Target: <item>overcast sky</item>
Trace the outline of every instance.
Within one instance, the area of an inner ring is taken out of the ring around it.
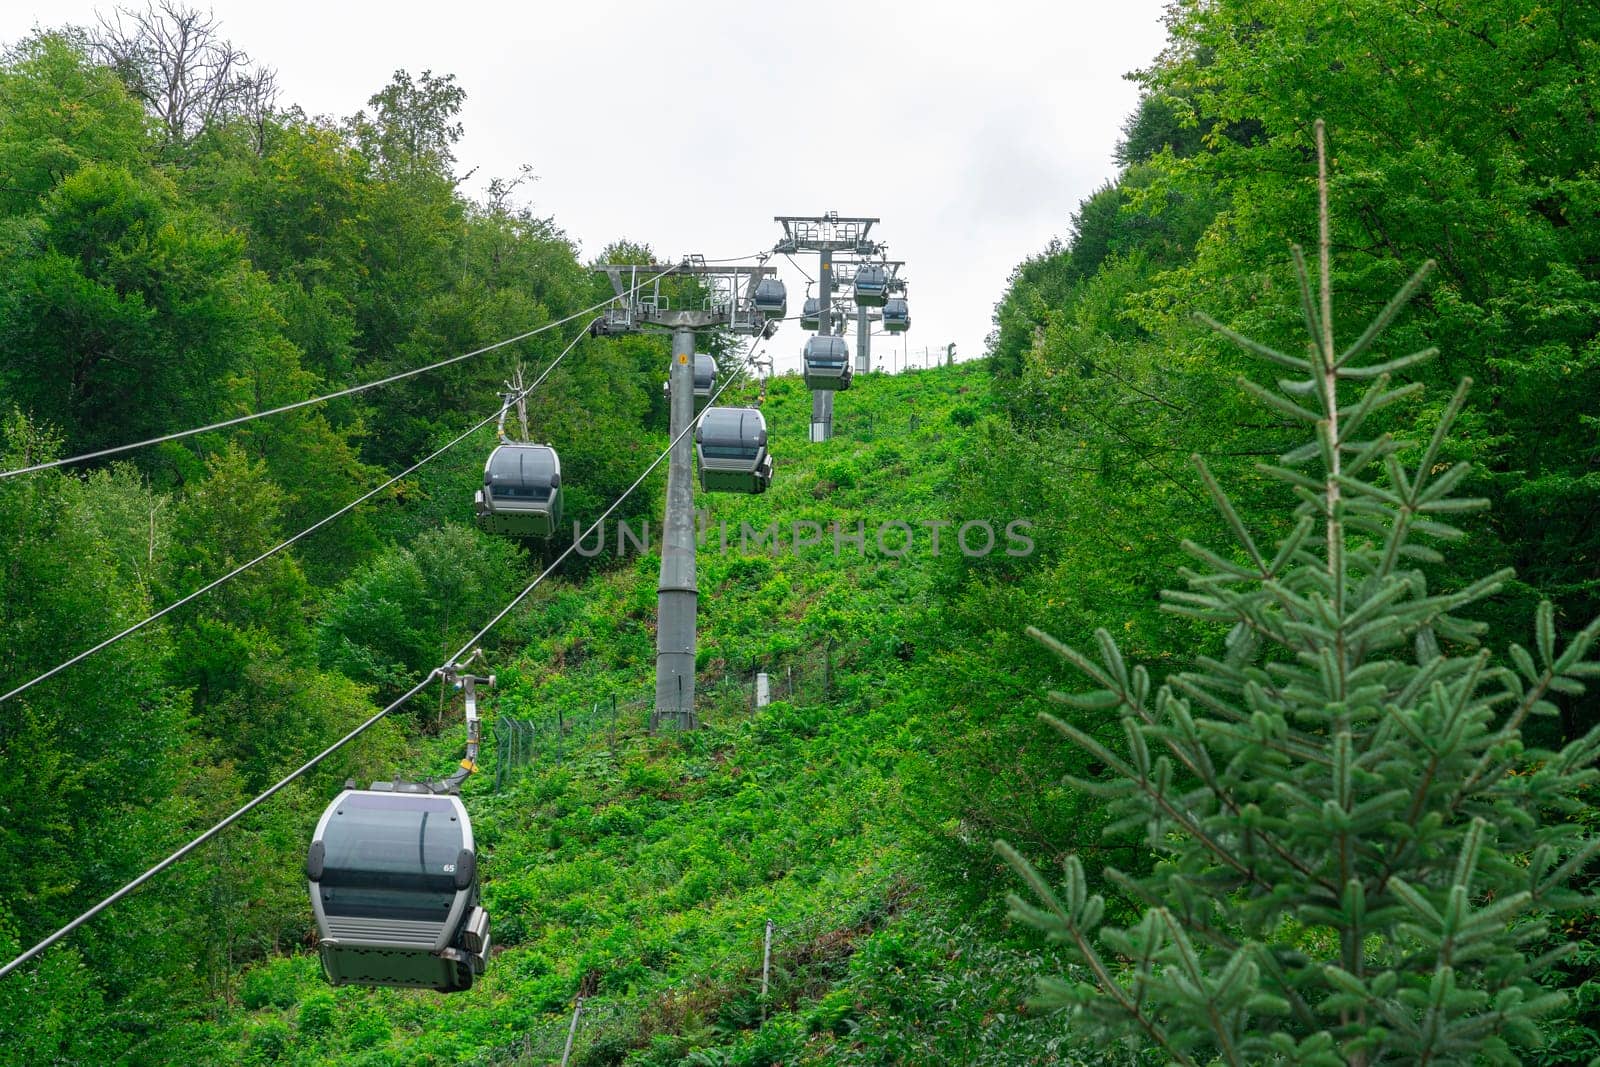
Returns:
[[[465,190],[479,196],[488,179],[531,164],[539,181],[518,191],[540,214],[551,215],[590,257],[619,236],[649,244],[661,255],[735,256],[770,248],[781,233],[772,216],[826,213],[880,217],[871,234],[907,263],[912,330],[901,337],[874,339],[874,357],[956,343],[961,358],[978,356],[1010,269],[1066,229],[1077,202],[1116,173],[1111,153],[1138,89],[1122,75],[1148,64],[1163,45],[1162,0],[1036,0],[769,3],[710,0],[675,4],[582,0],[566,3],[455,3],[215,0],[223,35],[280,73],[281,99],[314,114],[351,115],[399,69],[454,74],[467,93],[458,173],[477,168]],[[105,0],[11,0],[0,4],[0,41],[13,42],[37,25],[91,24]],[[796,365],[804,336],[791,322],[771,342],[780,369]],[[779,257],[795,312],[806,281]],[[815,255],[801,262],[814,276]]]

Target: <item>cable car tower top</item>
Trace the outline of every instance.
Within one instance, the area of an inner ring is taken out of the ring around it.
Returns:
[[[776,252],[791,254],[802,251],[825,252],[853,252],[860,255],[874,255],[879,247],[867,238],[872,225],[881,220],[874,217],[840,217],[836,211],[819,216],[774,216],[775,221],[783,226],[785,235],[774,248]]]
[[[777,269],[765,266],[730,266],[706,263],[702,256],[688,256],[677,264],[602,264],[593,268],[608,275],[616,297],[597,326],[597,332],[609,334],[636,332],[669,332],[726,329],[739,334],[764,333],[769,319],[755,306],[755,289],[764,278],[776,277]],[[639,284],[653,275],[692,277],[701,282],[705,295],[691,306],[673,307],[670,296],[662,292],[662,278],[658,277],[646,285]]]

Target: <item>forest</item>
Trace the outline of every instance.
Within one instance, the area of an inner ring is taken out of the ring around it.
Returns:
[[[1034,553],[705,553],[700,571],[702,730],[669,737],[647,731],[658,555],[570,558],[483,643],[497,674],[481,769],[466,785],[497,948],[486,975],[461,995],[327,986],[317,959],[303,864],[316,817],[345,780],[435,775],[461,758],[460,701],[440,686],[383,721],[203,848],[0,983],[0,1060],[30,1064],[628,1064],[641,1067],[823,1063],[1587,1063],[1600,1057],[1596,655],[1600,629],[1600,8],[1573,0],[1216,0],[1174,6],[1114,153],[1118,171],[1010,276],[982,360],[856,381],[832,442],[803,445],[810,394],[795,375],[733,385],[774,427],[773,490],[712,507],[732,525],[1029,518]],[[528,401],[532,435],[559,447],[571,515],[596,518],[668,443],[660,338],[586,336],[581,318],[379,389],[106,458],[0,478],[0,954],[12,958],[204,830],[420,681],[541,572],[552,549],[484,533],[470,511],[504,381],[572,349]],[[526,173],[492,177],[478,196],[455,173],[464,90],[450,73],[399,71],[352,117],[307,116],[261,65],[169,70],[137,37],[64,26],[6,44],[0,64],[0,471],[8,472],[265,410],[475,351],[566,319],[612,295],[593,263],[655,260],[645,233],[589,254],[527,203]],[[465,434],[465,439],[342,517],[79,663],[30,681],[249,562]],[[628,503],[629,519],[659,521],[660,471]],[[754,708],[753,670],[776,680],[773,703]],[[203,21],[206,47],[234,56],[223,27]]]

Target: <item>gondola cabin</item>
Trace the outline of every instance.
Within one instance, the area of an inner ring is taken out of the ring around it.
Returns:
[[[785,284],[781,279],[774,277],[763,278],[757,285],[753,297],[754,308],[768,318],[783,318],[787,311],[787,297]]]
[[[816,330],[820,328],[820,299],[815,297],[807,297],[803,303],[800,321],[801,328],[805,330]]]
[[[555,449],[544,444],[504,443],[492,450],[485,467],[483,487],[475,494],[475,510],[480,523],[490,532],[512,536],[546,538],[553,535],[561,520],[562,508],[560,461]]]
[[[697,413],[703,408],[715,389],[715,380],[718,367],[713,357],[704,353],[696,353],[694,358],[693,383],[694,408]],[[671,393],[670,377],[663,385],[664,394],[670,399]]]
[[[484,969],[489,949],[488,914],[479,904],[474,839],[465,807],[457,796],[407,790],[403,787],[344,790],[324,812],[318,824],[307,857],[306,871],[319,940],[318,948],[326,978],[334,985],[397,986],[452,992],[468,989]]]
[[[882,320],[885,331],[892,333],[898,333],[908,331],[910,323],[908,304],[906,299],[902,297],[893,297],[888,299],[884,305],[882,313]]]
[[[698,407],[708,400],[714,391],[716,375],[718,370],[716,362],[710,354],[696,353],[694,359],[694,396]]]
[[[854,291],[854,302],[859,306],[882,307],[886,302],[888,279],[887,271],[881,266],[869,264],[860,266],[855,274]]]
[[[695,439],[701,486],[704,491],[756,494],[764,493],[771,484],[773,463],[767,448],[767,430],[763,414],[756,408],[712,407],[705,412],[697,428]]]
[[[810,337],[803,350],[803,376],[806,386],[813,390],[825,390],[842,391],[848,389],[852,375],[847,344],[843,338],[835,335]]]

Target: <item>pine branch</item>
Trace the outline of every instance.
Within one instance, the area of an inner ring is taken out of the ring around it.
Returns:
[[[1287,355],[1244,336],[1225,326],[1201,312],[1195,312],[1193,316],[1194,320],[1208,327],[1243,348],[1280,365],[1306,373],[1311,372],[1312,366],[1308,361]]]
[[[1056,896],[1029,861],[1003,841],[996,841],[995,849],[1024,879],[1046,905],[1058,925],[1056,929],[1065,932],[1095,977],[1102,991],[1122,1008],[1177,1064],[1198,1067],[1197,1063],[1177,1048],[1162,1028],[1140,1008],[1132,1003]],[[1008,899],[1014,913],[1024,917],[1037,914],[1037,910],[1032,908],[1012,893]],[[1068,857],[1068,865],[1076,865],[1076,857]],[[1077,871],[1081,878],[1081,865]]]
[[[1436,262],[1430,259],[1424,262],[1400,288],[1357,340],[1337,358],[1336,365],[1344,371],[1352,360],[1357,359],[1367,351],[1376,339],[1391,323],[1400,310],[1407,305],[1436,266]],[[1429,354],[1436,354],[1436,350],[1429,349]]]

